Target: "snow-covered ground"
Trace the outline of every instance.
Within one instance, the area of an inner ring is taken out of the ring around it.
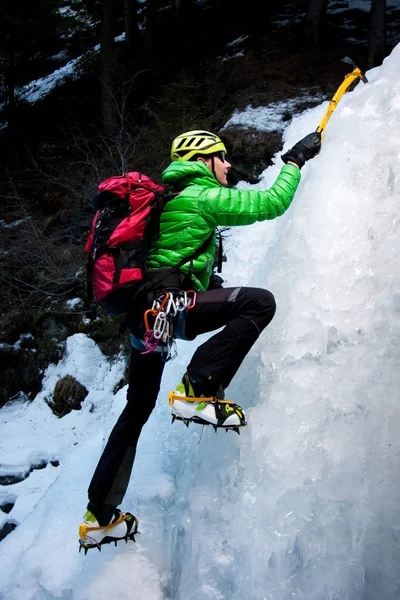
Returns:
[[[113,394],[125,368],[121,358],[110,365],[92,340],[81,334],[69,337],[64,359],[47,369],[42,390],[31,404],[22,398],[0,410],[0,476],[26,476],[20,482],[0,486],[0,504],[13,508],[2,519],[17,526],[0,544],[0,600],[100,599],[145,600],[398,600],[400,596],[399,438],[400,340],[400,136],[400,44],[380,67],[368,72],[369,83],[344,96],[329,123],[320,155],[304,167],[300,186],[290,209],[277,220],[229,230],[225,284],[267,287],[275,294],[278,308],[275,318],[252,349],[226,395],[247,409],[248,425],[240,435],[206,430],[199,445],[200,428],[171,422],[166,395],[181,376],[196,346],[205,338],[179,345],[179,356],[168,364],[157,406],[140,439],[132,480],[123,507],[136,513],[141,523],[137,544],[104,547],[102,553],[79,554],[77,529],[86,506],[87,486],[103,445],[124,404],[126,388]],[[81,408],[58,420],[47,405],[57,380],[70,373],[90,391]],[[316,128],[328,105],[327,101],[295,118],[285,131],[285,149]],[[267,110],[241,114],[241,126],[265,127]],[[278,155],[273,166],[264,172],[257,188],[269,188],[282,164]],[[253,187],[242,181],[239,187]]]

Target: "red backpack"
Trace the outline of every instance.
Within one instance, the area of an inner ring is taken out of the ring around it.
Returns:
[[[126,304],[144,287],[145,279],[146,259],[149,241],[153,235],[158,235],[160,215],[165,204],[172,196],[165,191],[163,187],[154,183],[149,177],[138,172],[129,172],[123,176],[116,176],[108,178],[99,185],[97,195],[94,200],[96,210],[85,251],[89,252],[88,267],[88,300],[94,299],[110,313],[117,314],[125,312],[131,307]]]
[[[100,184],[94,202],[96,212],[85,251],[89,252],[87,274],[87,297],[90,303],[94,299],[110,314],[128,313],[140,305],[151,303],[156,293],[169,289],[184,289],[190,281],[190,270],[189,277],[180,274],[179,270],[186,263],[190,262],[192,267],[194,259],[204,252],[214,235],[214,231],[210,234],[192,256],[183,259],[173,267],[156,270],[146,270],[147,255],[151,240],[159,236],[160,217],[165,204],[180,192],[167,191],[161,186],[154,183],[149,177],[138,172],[129,172],[123,176],[110,177]]]

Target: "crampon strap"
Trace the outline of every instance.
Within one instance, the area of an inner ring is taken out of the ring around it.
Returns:
[[[197,403],[211,403],[228,404],[232,405],[236,404],[233,401],[222,399],[215,397],[187,397],[176,394],[172,390],[168,395],[169,406],[173,407],[174,400],[181,400],[186,402]]]

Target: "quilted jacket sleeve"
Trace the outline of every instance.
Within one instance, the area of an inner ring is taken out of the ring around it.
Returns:
[[[282,215],[289,207],[293,199],[300,180],[300,170],[292,165],[285,165],[273,185],[267,190],[244,190],[221,188],[203,188],[199,198],[198,207],[204,219],[214,226],[240,226],[252,224],[257,221],[270,220]]]

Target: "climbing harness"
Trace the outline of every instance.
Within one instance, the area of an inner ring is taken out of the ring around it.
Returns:
[[[321,140],[323,138],[327,123],[332,115],[344,93],[352,90],[357,81],[361,79],[365,83],[369,82],[365,75],[355,64],[350,58],[346,57],[340,61],[352,65],[352,72],[348,73],[332,98],[330,102],[327,110],[324,116],[320,122],[316,131],[321,133]]]
[[[185,291],[166,291],[157,295],[154,300],[151,308],[145,311],[144,316],[145,332],[143,340],[144,344],[141,349],[143,354],[157,351],[161,352],[164,362],[171,360],[177,356],[176,342],[176,338],[185,339],[183,332],[183,328],[186,311],[195,307],[197,294],[193,290]]]

